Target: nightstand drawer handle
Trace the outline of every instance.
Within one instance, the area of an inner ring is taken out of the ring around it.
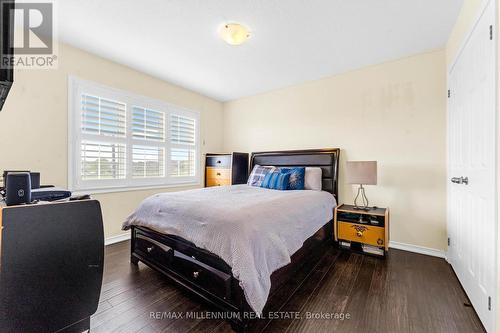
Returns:
[[[152,247],[147,247],[147,252],[150,253],[153,251],[154,247],[155,246],[150,246]]]
[[[363,237],[363,235],[364,231],[368,230],[368,228],[364,226],[362,226],[352,225],[352,226],[356,231],[356,236],[359,237]]]
[[[219,172],[217,172],[216,175],[219,176],[222,174]]]
[[[198,271],[194,271],[193,274],[193,278],[196,278],[194,279],[198,278],[199,274],[199,272]]]

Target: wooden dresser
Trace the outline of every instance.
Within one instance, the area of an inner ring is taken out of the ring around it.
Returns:
[[[249,155],[246,153],[241,153],[233,152],[235,153],[220,154],[208,153],[206,154],[205,173],[205,187],[216,186],[246,184],[248,177],[248,171]]]

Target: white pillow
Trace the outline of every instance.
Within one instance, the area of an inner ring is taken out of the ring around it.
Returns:
[[[310,190],[321,191],[322,189],[322,171],[320,167],[306,167],[305,170],[305,174],[304,189],[306,190]]]

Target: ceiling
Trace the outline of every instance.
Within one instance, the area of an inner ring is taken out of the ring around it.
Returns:
[[[61,41],[221,101],[227,101],[344,72],[365,66],[444,47],[462,4],[462,0],[215,0],[58,0],[59,36]],[[218,37],[218,28],[224,22],[239,22],[249,27],[253,35],[245,45],[229,46]]]

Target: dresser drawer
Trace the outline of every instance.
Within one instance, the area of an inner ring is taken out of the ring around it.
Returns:
[[[135,237],[134,248],[134,252],[141,254],[148,258],[161,264],[168,265],[172,260],[174,251],[170,247],[163,244],[151,238],[140,233],[137,233]]]
[[[215,155],[211,156],[207,156],[206,159],[206,166],[208,167],[227,168],[231,168],[231,162],[232,156],[230,155]]]
[[[219,178],[221,179],[215,178],[207,178],[206,181],[206,185],[207,187],[216,186],[220,186],[231,185],[231,180],[226,178],[227,179]]]
[[[225,273],[209,266],[197,260],[193,257],[188,256],[178,251],[174,251],[174,254],[172,266],[176,272],[196,285],[201,288],[223,299],[227,300],[230,298],[231,284],[231,275]]]
[[[338,221],[338,238],[344,240],[352,241],[362,243],[380,247],[385,246],[385,233],[384,228],[380,227],[376,227],[369,225],[357,224]]]
[[[206,177],[209,179],[231,179],[231,169],[207,167],[206,172]]]

